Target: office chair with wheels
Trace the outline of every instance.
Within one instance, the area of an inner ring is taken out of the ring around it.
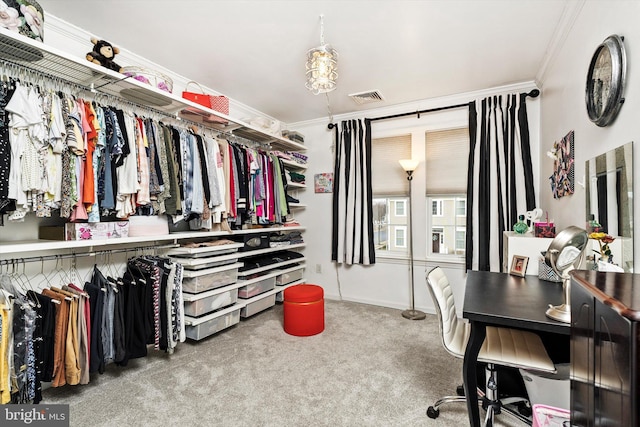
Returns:
[[[531,425],[531,419],[504,405],[519,402],[526,402],[527,398],[521,397],[499,398],[496,367],[501,366],[547,372],[555,372],[555,366],[549,357],[539,336],[534,333],[515,329],[498,327],[487,327],[486,337],[478,356],[478,362],[486,363],[486,385],[485,392],[477,389],[479,400],[486,411],[485,426],[493,426],[494,414],[505,413],[510,415],[526,424]],[[459,358],[463,358],[470,332],[470,324],[459,320],[457,316],[451,287],[446,276],[440,267],[436,267],[427,274],[428,289],[434,301],[439,323],[439,329],[443,346],[451,354]],[[446,403],[457,402],[466,403],[466,397],[458,395],[443,397],[427,409],[427,415],[434,419],[438,417],[440,406]]]

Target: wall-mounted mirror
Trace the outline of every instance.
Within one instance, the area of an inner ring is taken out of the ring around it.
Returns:
[[[627,272],[633,272],[633,147],[634,143],[630,142],[587,161],[585,166],[586,184],[586,207],[587,221],[592,217],[603,227],[601,229],[617,239],[610,246],[614,257],[613,262],[621,267]]]

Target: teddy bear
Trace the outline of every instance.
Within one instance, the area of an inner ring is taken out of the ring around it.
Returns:
[[[91,42],[93,43],[93,50],[86,54],[86,59],[89,61],[120,73],[122,68],[113,60],[115,55],[119,53],[119,49],[108,42],[104,40],[99,40],[95,38],[91,38]]]

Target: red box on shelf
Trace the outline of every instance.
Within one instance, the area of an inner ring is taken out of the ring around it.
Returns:
[[[535,222],[534,225],[534,236],[536,237],[551,238],[555,237],[556,233],[555,230],[555,226],[553,222],[548,223],[546,222]]]

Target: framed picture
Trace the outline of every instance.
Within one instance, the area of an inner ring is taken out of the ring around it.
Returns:
[[[525,256],[514,255],[512,261],[510,269],[510,274],[515,276],[524,277],[526,273],[527,266],[529,258]]]
[[[333,173],[322,173],[314,175],[314,185],[315,193],[331,193],[333,188]]]

